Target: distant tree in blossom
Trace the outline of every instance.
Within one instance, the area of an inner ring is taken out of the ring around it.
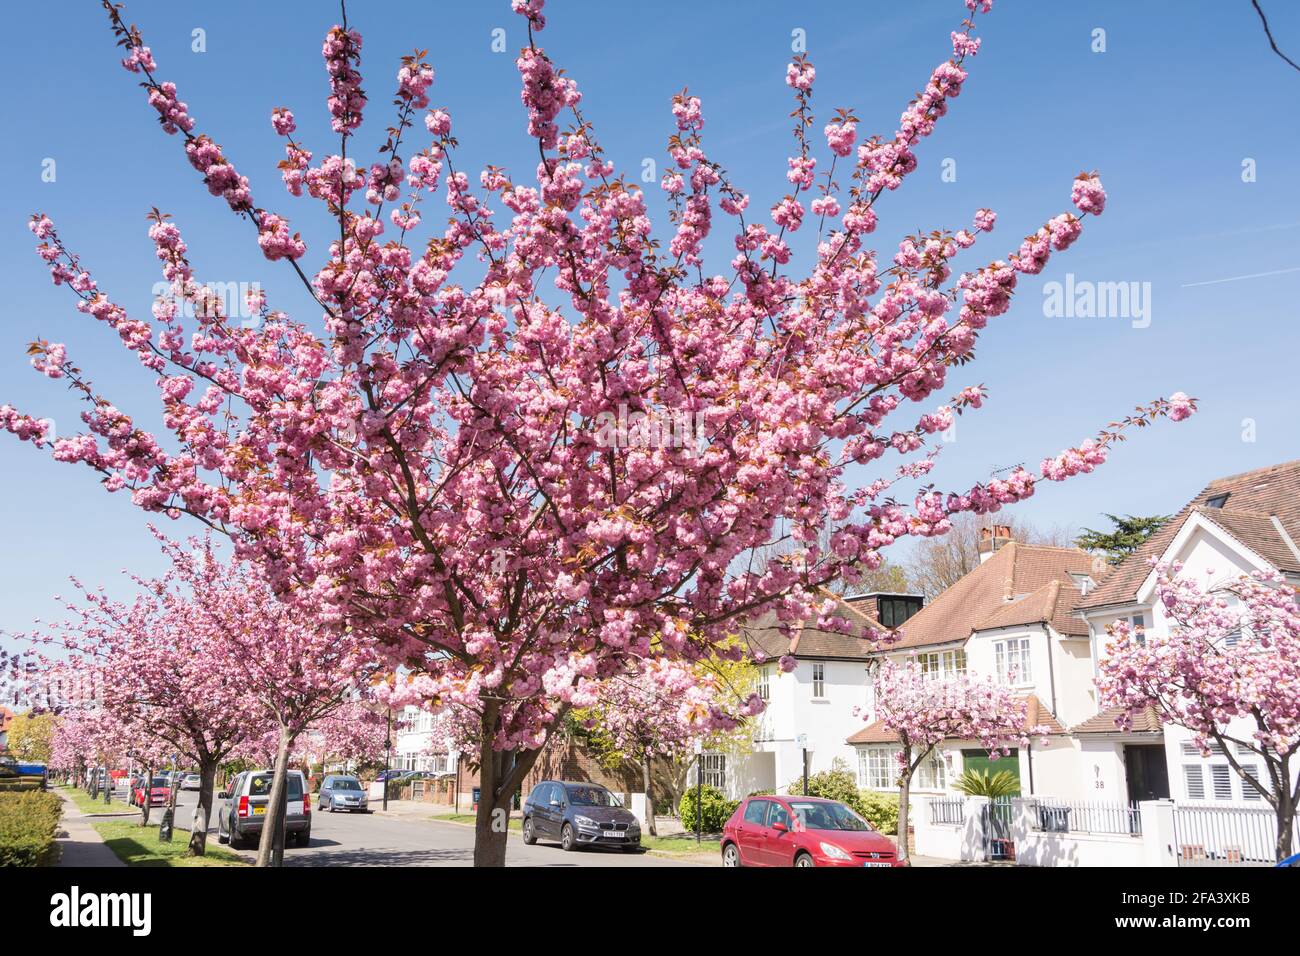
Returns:
[[[965,675],[944,679],[931,678],[914,662],[898,663],[885,661],[875,676],[875,717],[899,738],[897,757],[899,776],[898,857],[906,862],[910,856],[907,844],[911,783],[916,772],[944,740],[973,741],[988,750],[993,759],[1008,755],[1011,746],[1026,747],[1031,737],[1047,733],[1044,727],[1026,727],[1027,703],[1009,687],[987,680]]]
[[[1296,811],[1300,801],[1300,778],[1295,763],[1300,744],[1300,612],[1296,588],[1280,576],[1247,576],[1207,591],[1192,576],[1180,576],[1182,565],[1152,563],[1157,575],[1156,598],[1169,622],[1165,634],[1153,634],[1122,620],[1113,626],[1106,656],[1100,660],[1098,681],[1102,706],[1122,706],[1125,714],[1116,722],[1127,727],[1134,716],[1152,708],[1163,723],[1188,728],[1205,756],[1214,744],[1247,789],[1266,801],[1277,817],[1277,860],[1292,855]],[[1256,760],[1262,763],[1265,773],[1258,774]]]

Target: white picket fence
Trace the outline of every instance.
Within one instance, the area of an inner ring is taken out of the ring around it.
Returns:
[[[1273,866],[1276,857],[1277,823],[1273,810],[1183,803],[1174,807],[1174,828],[1179,866]],[[1300,836],[1293,832],[1291,853],[1300,852]]]

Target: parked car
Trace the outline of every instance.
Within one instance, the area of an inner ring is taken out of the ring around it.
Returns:
[[[368,813],[368,796],[357,777],[349,775],[328,775],[324,778],[318,797],[318,809],[333,812],[337,809],[345,809],[351,811],[360,810]]]
[[[533,845],[540,839],[558,840],[562,849],[571,851],[583,846],[605,846],[622,848],[626,852],[640,851],[640,826],[636,817],[606,788],[592,783],[576,782],[544,781],[532,788],[523,808],[522,834],[525,844]]]
[[[218,793],[218,799],[225,802],[218,812],[218,841],[239,850],[246,842],[256,842],[260,837],[268,807],[273,775],[271,770],[243,771],[236,776],[227,789]],[[301,771],[291,770],[287,775],[286,845],[307,846],[310,840],[311,822],[310,794],[307,789],[305,777]]]
[[[397,780],[407,772],[399,769],[382,770],[376,777],[376,781],[381,782],[385,780]]]
[[[874,829],[868,822],[843,803],[823,798],[779,795],[751,797],[742,801],[724,826],[721,845],[724,866],[821,867],[890,867],[902,865],[898,859],[894,842]]]
[[[183,776],[180,787],[183,790],[190,790],[197,791],[201,789],[202,784],[202,780],[200,775],[196,773],[188,773]]]
[[[160,774],[154,776],[150,782],[146,798],[145,780],[141,778],[137,785],[131,788],[130,804],[134,806],[143,807],[147,798],[149,806],[164,806],[170,801],[171,789],[169,778],[165,775]]]

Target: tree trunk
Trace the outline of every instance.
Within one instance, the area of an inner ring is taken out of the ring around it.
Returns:
[[[286,799],[289,752],[294,739],[287,728],[282,725],[273,770],[272,786],[268,799],[267,811],[262,829],[255,866],[260,867],[281,866],[283,862],[284,826],[287,803]]]
[[[657,836],[655,816],[651,756],[647,753],[643,762],[642,766],[647,808],[646,813],[648,835]]]
[[[1277,863],[1293,855],[1292,845],[1294,830],[1296,805],[1289,791],[1290,782],[1288,777],[1283,777],[1284,785],[1277,793],[1275,808],[1278,835],[1275,850],[1275,857]],[[1286,769],[1284,764],[1284,773]]]
[[[215,761],[209,759],[199,761],[199,772],[201,781],[198,802],[191,828],[191,833],[188,848],[188,856],[205,856],[207,832],[211,815],[216,772],[217,768]]]
[[[514,751],[499,751],[492,748],[491,742],[495,735],[495,727],[489,727],[489,718],[485,716],[483,733],[480,739],[480,798],[476,814],[473,865],[477,867],[503,867],[505,863],[511,805],[514,793],[538,759],[542,748]]]
[[[150,816],[153,768],[148,766],[142,781],[141,821],[140,826],[148,826]]]
[[[910,866],[910,856],[908,846],[908,835],[910,800],[910,780],[911,774],[910,769],[899,778],[899,803],[897,843],[897,859],[905,865]]]

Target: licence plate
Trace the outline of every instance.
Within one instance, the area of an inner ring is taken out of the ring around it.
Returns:
[[[887,867],[891,866],[891,862],[873,861],[863,862],[863,867]]]
[[[625,838],[625,832],[614,830],[606,830],[601,833],[604,838]]]
[[[264,815],[266,812],[266,806],[256,806],[252,808],[253,815]]]

